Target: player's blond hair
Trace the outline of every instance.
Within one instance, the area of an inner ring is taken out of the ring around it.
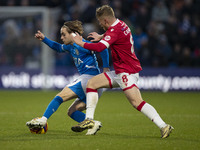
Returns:
[[[108,5],[104,5],[96,9],[96,17],[98,18],[106,16],[112,17],[116,17],[115,16],[113,9]]]
[[[63,26],[61,27],[66,28],[67,32],[70,33],[75,33],[76,32],[80,34],[81,36],[83,34],[83,30],[82,23],[81,21],[76,20],[74,21],[69,21],[65,22]]]

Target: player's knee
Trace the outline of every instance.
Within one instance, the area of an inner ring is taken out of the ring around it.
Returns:
[[[57,96],[58,96],[62,98],[63,99],[64,98],[61,92],[56,95]]]
[[[69,95],[64,95],[64,94],[60,92],[61,93],[59,93],[55,96],[58,96],[62,98],[63,102],[64,102],[70,99],[68,96]]]

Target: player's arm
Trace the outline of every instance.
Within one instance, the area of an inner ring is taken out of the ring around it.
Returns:
[[[108,49],[106,49],[101,52],[100,53],[101,58],[103,63],[103,72],[105,72],[109,71],[109,54]]]
[[[72,36],[73,39],[75,43],[84,48],[89,50],[94,51],[100,52],[107,48],[109,48],[104,45],[104,44],[100,42],[96,43],[87,43],[82,40],[82,36],[80,36],[77,32],[75,37]]]
[[[103,72],[111,71],[109,69],[109,54],[108,49],[104,49],[101,53],[100,51],[100,55],[103,63]],[[83,41],[87,43],[91,43],[92,42],[83,39]],[[89,51],[91,54],[91,51],[88,50],[83,48],[85,50],[86,50],[87,53]]]
[[[80,36],[77,32],[75,37],[72,37],[75,43],[86,49],[93,51],[101,52],[102,51],[107,48],[117,40],[119,35],[118,32],[107,32],[103,35],[106,35],[97,43],[87,43],[83,41],[82,40],[82,36]]]
[[[101,52],[108,47],[105,46],[107,45],[102,44],[104,43],[99,42],[97,43],[84,43],[83,47],[86,49],[94,51]]]
[[[36,38],[44,43],[57,52],[62,53],[60,52],[65,52],[65,50],[70,49],[70,45],[66,45],[58,43],[49,39],[46,37],[45,36],[42,32],[38,31],[35,35],[35,39]]]

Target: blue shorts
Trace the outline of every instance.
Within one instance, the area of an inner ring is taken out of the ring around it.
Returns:
[[[79,98],[79,99],[85,103],[86,103],[86,97],[85,93],[81,84],[81,80],[80,82],[78,82],[75,84],[71,86],[68,86],[68,88],[70,88]]]
[[[72,82],[72,83],[67,85],[67,87],[71,89],[79,98],[79,100],[84,101],[82,102],[86,103],[86,88],[88,80],[92,78],[93,76],[94,78],[94,75],[90,75],[84,74],[82,75],[77,79]],[[98,89],[98,96],[100,97],[102,95],[103,89]]]

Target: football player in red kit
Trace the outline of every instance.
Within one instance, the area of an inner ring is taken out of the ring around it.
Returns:
[[[170,125],[165,123],[161,118],[153,106],[152,106],[143,100],[139,89],[137,85],[139,78],[139,72],[142,68],[138,59],[135,54],[133,45],[134,43],[130,29],[124,22],[116,18],[113,10],[109,5],[104,5],[96,10],[96,16],[98,20],[100,25],[106,32],[102,35],[100,35],[95,32],[90,33],[88,37],[93,38],[93,41],[100,41],[97,43],[87,43],[82,41],[82,37],[78,35],[74,38],[73,36],[74,42],[88,50],[94,50],[99,52],[105,49],[110,47],[114,69],[116,71],[111,71],[100,74],[94,77],[88,81],[86,90],[87,94],[87,102],[86,119],[78,125],[72,127],[72,130],[76,132],[80,132],[86,129],[94,127],[94,114],[95,110],[98,100],[98,96],[97,89],[102,88],[108,88],[119,87],[122,89],[132,106],[145,115],[151,120],[160,128],[161,134],[161,138],[165,138],[169,136],[169,135],[174,128]]]

